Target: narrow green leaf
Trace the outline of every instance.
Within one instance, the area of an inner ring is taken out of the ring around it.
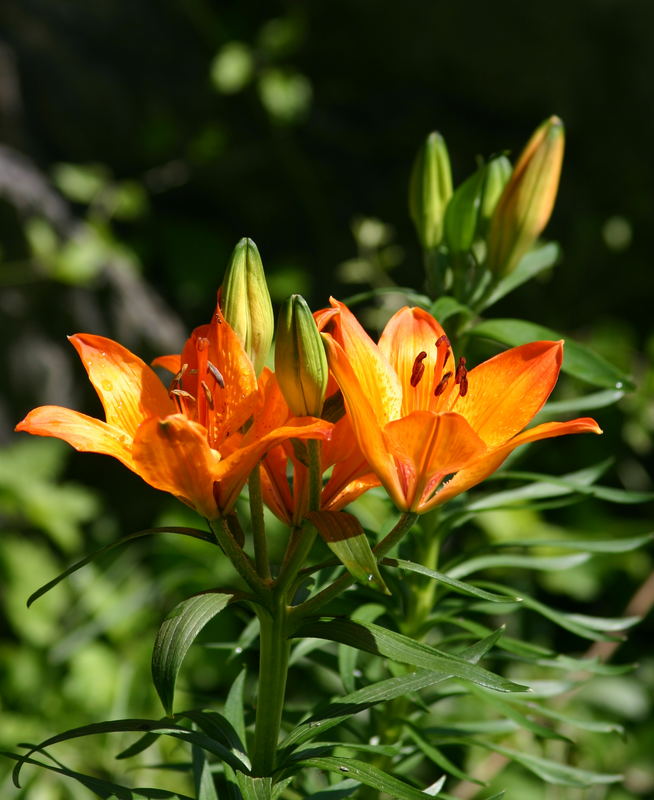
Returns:
[[[225,704],[224,712],[226,718],[233,728],[242,743],[246,742],[246,732],[244,714],[244,690],[246,674],[246,669],[243,668],[230,687]]]
[[[324,757],[303,759],[300,763],[302,766],[311,767],[336,773],[356,780],[380,792],[384,792],[400,800],[424,800],[427,795],[423,792],[369,764],[353,759],[343,759],[328,756]]]
[[[215,754],[222,760],[237,768],[242,768],[242,763],[224,746],[202,733],[186,729],[171,722],[167,724],[163,722],[139,718],[130,718],[90,724],[71,729],[51,737],[37,745],[25,744],[19,745],[28,749],[26,755],[17,757],[18,762],[14,769],[12,777],[16,786],[20,786],[19,779],[22,766],[32,754],[58,743],[91,735],[118,732],[154,732],[183,740],[191,744],[195,744]]]
[[[614,641],[615,637],[595,631],[600,630],[601,618],[587,618],[595,621],[593,628],[586,622],[582,622],[572,614],[555,609],[523,593],[522,598],[525,607],[538,613],[563,628],[581,637],[594,641]],[[492,582],[483,582],[489,587],[501,590],[503,588]],[[609,620],[609,625],[613,626],[613,620]]]
[[[155,743],[159,739],[161,734],[155,733],[146,733],[125,749],[115,756],[117,760],[130,758],[143,752]],[[163,724],[166,720],[159,720]]]
[[[350,779],[346,779],[335,784],[319,792],[312,794],[311,800],[344,800],[344,798],[350,797],[362,784],[358,781]]]
[[[152,657],[152,674],[155,687],[166,712],[172,714],[174,691],[178,671],[189,648],[201,630],[212,618],[226,607],[234,595],[224,593],[210,592],[197,595],[179,603],[163,622],[157,634]]]
[[[417,293],[414,288],[406,287],[395,286],[391,287],[381,287],[349,296],[343,300],[344,304],[350,308],[388,294],[404,296],[409,303],[428,309],[431,302],[430,298],[425,295]]]
[[[648,502],[654,498],[654,492],[639,492],[623,490],[614,488],[588,484],[585,480],[579,482],[566,476],[555,476],[523,471],[508,470],[495,475],[495,479],[503,478],[541,482],[570,489],[579,493],[617,503],[628,504]]]
[[[388,701],[445,682],[449,676],[427,670],[390,678],[362,688],[343,697],[334,699],[308,719],[300,723],[283,741],[281,747],[287,752],[300,745],[311,740],[350,717],[379,703]],[[492,648],[502,635],[504,628],[500,628],[465,650],[458,656],[471,663],[475,663]]]
[[[450,578],[460,578],[481,570],[496,568],[522,568],[546,571],[560,571],[578,566],[589,559],[590,555],[586,553],[577,553],[561,556],[536,556],[505,553],[479,556],[467,560],[446,571]]]
[[[338,652],[338,658],[339,672],[344,688],[346,692],[352,692],[356,690],[355,679],[355,672],[359,651],[355,649],[343,645],[339,645]],[[352,613],[351,618],[356,621],[367,622],[372,622],[386,612],[386,608],[378,603],[369,603],[361,606]]]
[[[527,253],[519,262],[515,269],[499,281],[483,301],[479,310],[488,308],[521,285],[545,270],[554,266],[560,257],[560,249],[557,243],[550,242]]]
[[[402,559],[385,558],[382,563],[385,565],[397,567],[401,569],[431,577],[459,593],[485,600],[489,602],[498,602],[505,603],[512,600],[520,602],[520,598],[510,595],[501,595],[491,593],[470,584],[464,583],[453,578],[449,575],[429,569],[419,564]]]
[[[569,738],[560,734],[553,730],[531,719],[519,710],[509,701],[494,694],[473,686],[469,688],[473,695],[478,697],[483,702],[498,709],[504,717],[512,720],[520,727],[542,738],[549,739],[556,739],[562,741],[570,742]]]
[[[377,560],[373,553],[366,535],[358,519],[351,514],[340,511],[318,511],[307,514],[308,519],[317,529],[321,536],[328,546],[355,579],[364,585],[369,585],[373,583],[386,594],[390,594],[379,571]]]
[[[499,745],[485,742],[475,742],[487,748],[502,754],[521,765],[548,783],[579,788],[587,788],[596,784],[607,784],[619,782],[623,779],[623,775],[611,774],[602,774],[558,763],[538,756],[532,755]]]
[[[450,296],[441,296],[430,306],[429,311],[441,324],[455,314],[462,314],[468,317],[472,316],[474,312],[454,298]]]
[[[150,535],[160,533],[171,533],[188,536],[202,540],[216,545],[215,537],[210,533],[198,529],[175,527],[163,527],[146,529],[123,537],[117,541],[103,547],[92,554],[78,561],[55,578],[42,586],[29,597],[27,601],[28,607],[40,597],[49,591],[70,575],[105,553],[125,543]]]
[[[187,795],[171,791],[153,788],[132,788],[124,786],[93,776],[86,775],[64,767],[57,762],[57,766],[28,757],[8,752],[0,751],[0,754],[14,760],[18,761],[20,766],[25,763],[40,767],[77,781],[99,797],[109,800],[113,798],[120,800],[194,800]]]
[[[176,716],[188,719],[213,740],[224,744],[246,769],[250,770],[250,763],[245,751],[244,739],[239,736],[230,722],[217,712],[210,710],[202,710],[194,709],[184,711]]]
[[[625,393],[623,390],[608,389],[565,400],[548,402],[538,416],[539,421],[559,415],[582,411],[588,412],[588,411],[606,407],[615,404],[624,397]]]
[[[563,371],[596,386],[620,390],[625,389],[634,390],[633,380],[589,348],[571,340],[567,340],[564,348]],[[511,346],[516,346],[539,340],[558,340],[565,338],[551,329],[518,319],[494,319],[482,322],[465,333],[480,338],[487,338]]]
[[[385,629],[372,623],[356,623],[349,620],[333,619],[326,621],[306,622],[295,635],[300,636],[312,636],[342,643],[368,652],[386,657],[398,662],[428,669],[442,674],[476,683],[501,692],[523,691],[524,687],[507,680],[460,658],[440,651],[402,635]]]
[[[197,800],[219,800],[216,790],[212,773],[204,750],[196,745],[192,745],[192,760],[195,791]]]
[[[621,553],[633,551],[651,542],[654,538],[654,533],[649,533],[641,536],[605,539],[579,539],[573,540],[563,539],[540,540],[542,539],[525,540],[520,542],[512,541],[500,542],[495,546],[502,547],[549,547],[570,550],[580,550],[591,553]]]
[[[268,777],[253,777],[240,772],[236,772],[236,780],[243,796],[243,800],[272,800],[272,791],[273,785],[272,778]]]
[[[473,782],[481,786],[485,785],[483,782],[469,775],[459,768],[436,747],[428,742],[415,727],[408,724],[405,728],[407,734],[413,741],[428,760],[432,761],[436,766],[460,780]]]
[[[624,727],[618,723],[603,721],[578,719],[555,710],[546,705],[543,705],[533,702],[518,701],[514,704],[529,710],[538,715],[559,721],[579,729],[600,733],[613,733],[624,734]]]

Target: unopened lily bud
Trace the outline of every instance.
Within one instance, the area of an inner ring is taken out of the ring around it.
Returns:
[[[484,168],[482,167],[462,183],[454,192],[447,206],[444,222],[444,239],[451,253],[462,253],[468,251],[472,245],[477,228],[480,205],[484,180]]]
[[[329,371],[323,343],[315,321],[306,301],[298,294],[291,296],[283,305],[278,318],[275,351],[275,372],[278,383],[286,401],[293,414],[297,416],[320,416],[326,392]]]
[[[512,164],[506,156],[500,155],[488,161],[484,168],[484,180],[479,210],[478,230],[482,235],[486,234],[493,213],[500,197],[512,173]]]
[[[225,319],[238,335],[258,374],[262,371],[272,342],[274,327],[274,319],[271,301],[259,252],[254,242],[248,238],[242,238],[234,249],[222,286],[221,307]]]
[[[502,193],[491,218],[488,240],[487,267],[498,275],[508,274],[517,266],[520,260],[535,242],[549,220],[553,209],[559,182],[564,148],[564,127],[559,117],[551,117],[536,130],[518,160],[511,176]]]
[[[452,194],[452,180],[449,156],[443,137],[438,132],[431,132],[418,153],[411,173],[409,189],[409,210],[422,245],[426,249],[432,249],[438,246],[443,236],[443,222],[446,208]]]

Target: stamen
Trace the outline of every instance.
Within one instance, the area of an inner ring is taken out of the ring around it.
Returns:
[[[437,339],[435,343],[437,348],[444,344],[445,346],[449,348],[450,347],[450,343],[448,337],[444,334]]]
[[[207,404],[213,411],[214,405],[213,397],[209,388],[205,382],[201,380],[201,386],[204,392]]]
[[[459,394],[462,398],[467,394],[468,388],[468,381],[466,376],[463,376],[460,381],[459,386]]]
[[[170,395],[192,401],[192,402],[196,402],[196,398],[190,393],[184,390],[180,389],[174,389],[169,392]]]
[[[226,384],[222,375],[218,369],[212,362],[208,361],[207,364],[207,370],[213,377],[221,388],[224,389]]]
[[[448,382],[451,377],[453,373],[451,371],[444,374],[439,383],[436,387],[434,391],[434,396],[439,396],[444,392]]]
[[[455,384],[460,384],[467,374],[467,370],[465,366],[466,362],[466,357],[460,357],[456,368],[455,379]]]
[[[172,384],[181,387],[182,379],[188,368],[188,363],[185,363],[174,377],[172,380]]]
[[[410,380],[410,385],[415,388],[419,383],[424,373],[425,368],[423,362],[427,355],[426,351],[421,351],[416,357],[413,364]]]

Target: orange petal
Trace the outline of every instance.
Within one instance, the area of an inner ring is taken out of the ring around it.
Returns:
[[[490,447],[496,447],[506,442],[525,427],[546,402],[557,380],[562,360],[562,342],[541,341],[523,345],[506,351],[477,366],[468,373],[468,390],[464,397],[453,396],[452,408],[467,419],[471,426]]]
[[[55,437],[64,440],[79,451],[100,453],[115,457],[130,469],[135,469],[131,453],[131,439],[122,431],[99,420],[66,408],[55,406],[42,406],[33,410],[15,427],[16,431],[24,431],[35,435]]]
[[[541,424],[518,435],[502,446],[492,451],[469,466],[461,470],[449,481],[439,489],[433,499],[425,504],[423,510],[427,511],[478,484],[498,469],[507,456],[518,446],[541,439],[557,437],[563,435],[579,433],[594,433],[598,434],[602,432],[594,419],[590,418],[579,418],[568,422],[553,422]]]
[[[144,480],[156,488],[170,493],[194,508],[207,519],[213,519],[219,516],[213,492],[213,486],[220,463],[218,453],[208,446],[206,430],[200,425],[187,419],[181,415],[172,415],[162,419],[149,419],[141,425],[135,437],[133,449],[135,468]]]
[[[151,366],[157,366],[165,369],[175,375],[181,370],[181,354],[173,354],[171,355],[166,355],[158,357],[151,362]]]
[[[105,411],[107,423],[133,437],[139,425],[148,417],[163,417],[175,411],[166,389],[154,371],[139,358],[122,346],[110,339],[90,334],[77,334],[68,338],[76,349],[99,396]]]
[[[389,423],[384,427],[384,437],[388,448],[395,456],[406,502],[399,507],[405,510],[416,510],[421,504],[425,493],[430,494],[446,475],[458,471],[472,460],[481,456],[488,449],[462,416],[450,412],[439,414],[426,411],[415,411],[406,417]]]
[[[331,479],[323,490],[321,505],[322,510],[337,511],[345,507],[371,488],[379,486],[380,482],[376,475],[372,473],[368,473],[359,478],[349,481],[337,492],[330,491]]]
[[[441,381],[444,361],[449,369],[453,369],[453,355],[449,345],[436,348],[436,341],[446,335],[439,323],[423,309],[404,307],[394,314],[385,327],[379,342],[379,349],[389,361],[400,379],[403,394],[402,417],[418,409],[435,411],[440,401],[434,394],[435,386]],[[422,376],[415,386],[410,385],[417,357],[424,353],[424,357],[416,368],[421,370]]]
[[[377,417],[371,404],[367,393],[361,385],[342,347],[330,336],[330,335],[322,334],[326,346],[330,368],[341,388],[346,408],[361,451],[364,455],[388,492],[397,504],[402,504],[404,497],[393,458],[389,453],[382,432],[382,427],[386,420]]]
[[[291,438],[302,439],[320,439],[330,436],[332,427],[330,423],[310,417],[290,419],[287,424],[244,446],[232,453],[218,464],[216,472],[214,492],[219,509],[224,514],[230,511],[248,477],[263,455],[270,449]],[[252,440],[249,431],[244,441]]]
[[[340,312],[331,318],[327,325],[327,330],[343,348],[360,385],[368,400],[377,419],[382,424],[401,416],[402,390],[401,385],[395,372],[386,358],[367,334],[351,312],[344,304],[332,299],[331,303]]]
[[[290,524],[292,520],[294,504],[286,471],[288,459],[283,447],[279,446],[270,450],[263,459],[261,473],[263,498],[265,503],[276,516],[286,524]]]

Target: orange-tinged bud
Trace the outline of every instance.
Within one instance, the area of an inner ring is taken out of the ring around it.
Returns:
[[[324,402],[329,372],[324,346],[314,318],[306,302],[301,296],[296,294],[291,296],[283,305],[278,319],[275,349],[275,374],[282,393],[293,414],[297,416],[320,416]]]
[[[452,194],[452,179],[449,155],[443,138],[438,132],[431,132],[418,153],[412,169],[409,188],[409,210],[422,245],[427,250],[437,247],[441,241],[443,234],[443,222],[447,205]]]
[[[274,327],[274,319],[271,301],[260,256],[257,247],[251,239],[242,238],[234,250],[222,284],[221,306],[224,317],[239,337],[258,374],[262,371],[272,342]]]
[[[505,275],[512,271],[535,242],[549,220],[553,209],[559,182],[564,149],[564,129],[560,118],[553,116],[544,122],[534,133],[520,156],[495,208],[491,219],[488,240],[487,266],[494,274]]]

